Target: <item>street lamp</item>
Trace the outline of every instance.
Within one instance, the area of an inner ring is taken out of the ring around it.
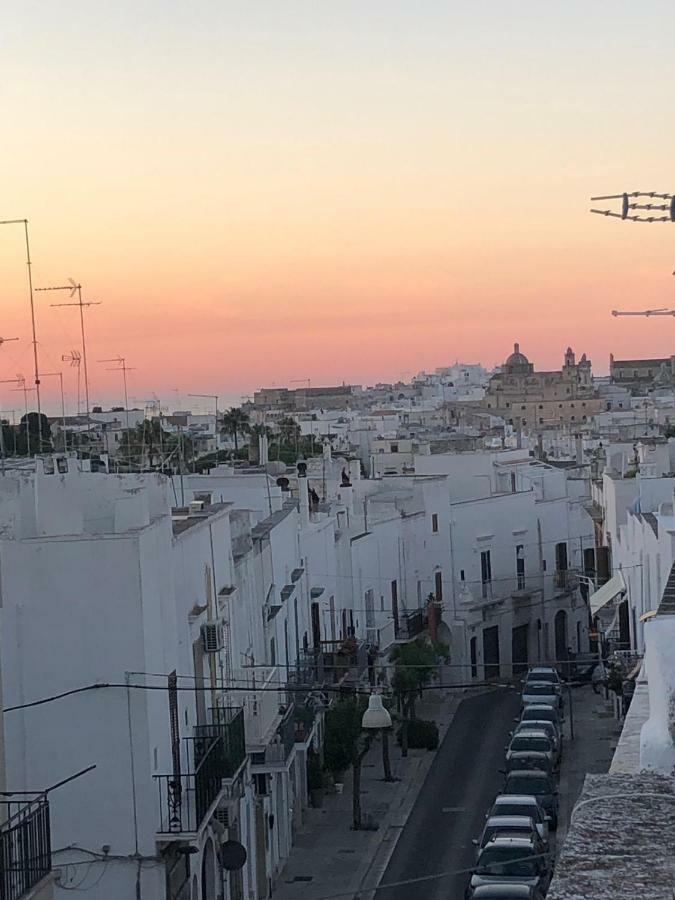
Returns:
[[[392,727],[392,722],[390,714],[383,704],[381,694],[370,693],[368,707],[364,713],[362,719],[362,729],[372,732]]]
[[[381,694],[370,693],[368,706],[363,715],[361,721],[361,727],[363,734],[361,740],[357,740],[352,761],[353,773],[353,819],[352,830],[357,831],[362,829],[361,814],[360,790],[361,784],[361,767],[363,759],[369,750],[372,742],[377,733],[381,731],[384,737],[387,729],[391,728],[392,723],[390,714],[383,705]]]

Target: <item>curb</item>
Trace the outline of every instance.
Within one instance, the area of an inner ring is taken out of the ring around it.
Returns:
[[[409,783],[399,803],[389,814],[382,828],[382,837],[377,848],[359,880],[359,885],[354,895],[354,900],[372,900],[376,895],[376,889],[395,851],[397,843],[411,813],[420,790],[437,755],[436,751],[417,759],[415,768],[411,775]],[[452,697],[449,705],[448,718],[439,729],[439,749],[448,732],[460,703],[470,695],[470,689],[465,689],[461,696]]]

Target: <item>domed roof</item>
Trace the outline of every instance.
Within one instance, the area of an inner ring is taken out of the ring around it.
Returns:
[[[529,366],[529,361],[525,355],[520,352],[520,347],[518,343],[514,343],[514,352],[507,358],[505,365],[510,366]]]

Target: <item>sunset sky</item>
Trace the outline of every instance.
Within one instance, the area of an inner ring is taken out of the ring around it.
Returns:
[[[160,397],[164,406],[199,407],[188,392],[216,393],[234,403],[257,387],[310,378],[313,384],[388,380],[459,361],[502,362],[516,340],[538,368],[558,367],[567,344],[589,355],[598,374],[608,371],[608,357],[675,354],[675,319],[614,319],[609,311],[674,305],[675,224],[638,225],[589,215],[590,195],[628,190],[674,190],[675,6],[670,2],[619,0],[233,0],[58,0],[23,0],[5,5],[0,31],[3,171],[0,218],[29,218],[37,287],[79,278],[87,296],[103,303],[87,311],[92,403],[121,403],[122,379],[96,360],[121,355],[128,359],[130,398]],[[0,336],[21,338],[0,348],[0,380],[32,372],[23,234],[15,225],[0,228]],[[74,411],[75,375],[60,359],[80,342],[77,310],[51,308],[55,295],[37,294],[37,323],[42,371],[64,368],[70,411]],[[0,409],[22,409],[23,397],[0,383]],[[45,379],[46,406],[56,413],[56,379]]]

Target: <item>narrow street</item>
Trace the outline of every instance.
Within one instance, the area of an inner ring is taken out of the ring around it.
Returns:
[[[519,693],[508,690],[498,690],[464,700],[456,712],[452,725],[438,753],[396,847],[394,854],[381,880],[381,885],[426,875],[470,868],[476,860],[472,840],[481,832],[486,811],[503,784],[504,750],[520,707]],[[413,896],[422,900],[462,900],[468,878],[466,873],[397,888],[381,889],[377,892],[377,900],[409,900]]]

